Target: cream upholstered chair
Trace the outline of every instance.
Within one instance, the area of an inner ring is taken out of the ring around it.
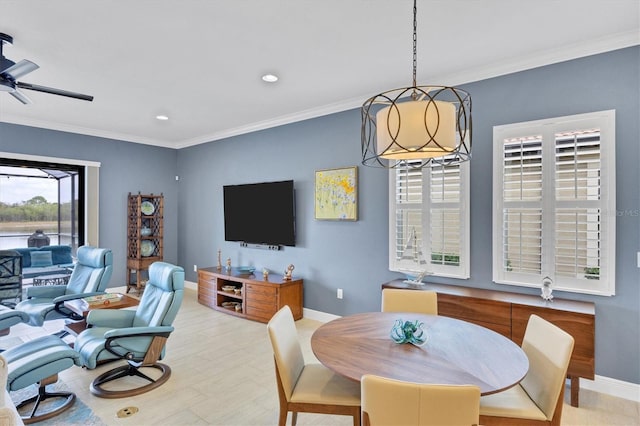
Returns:
[[[420,313],[437,315],[438,311],[437,300],[437,294],[435,291],[417,290],[393,289],[385,288],[382,292],[382,312],[403,312]]]
[[[480,390],[477,386],[469,385],[451,385],[423,384],[399,381],[372,375],[364,375],[361,380],[362,410],[363,426],[386,426],[405,425],[428,426],[464,426],[479,425],[479,410]]]
[[[0,390],[0,425],[5,426],[10,426],[23,425],[24,423],[12,401],[12,400],[6,386],[8,375],[8,367],[7,362],[4,357],[0,354],[0,384],[2,387]]]
[[[482,397],[480,404],[480,422],[484,425],[560,425],[564,399],[565,379],[574,344],[573,337],[558,327],[536,315],[531,315],[529,319],[523,340],[522,347],[528,358],[530,366],[527,374],[520,384],[502,392]]]
[[[335,374],[329,369],[318,363],[305,363],[299,342],[294,320],[289,306],[284,306],[270,320],[267,327],[274,353],[277,385],[280,404],[279,425],[285,426],[288,412],[292,410],[292,425],[295,426],[298,412],[305,412],[344,415],[353,416],[353,426],[360,426],[360,391],[359,384]]]

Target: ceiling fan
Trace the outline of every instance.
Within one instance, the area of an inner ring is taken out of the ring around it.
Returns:
[[[24,104],[30,104],[31,100],[18,89],[26,89],[88,101],[93,101],[93,96],[28,83],[16,81],[19,78],[39,68],[38,65],[28,60],[24,59],[17,63],[6,58],[3,53],[3,46],[6,44],[13,44],[13,37],[4,33],[0,33],[0,92],[7,92]]]

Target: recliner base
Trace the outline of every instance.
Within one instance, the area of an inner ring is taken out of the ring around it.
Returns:
[[[171,370],[169,366],[161,363],[154,364],[137,367],[131,364],[124,365],[108,371],[102,374],[93,380],[90,387],[91,393],[102,398],[123,398],[138,395],[154,389],[165,383],[169,378],[171,374]],[[111,381],[128,376],[137,376],[147,380],[151,383],[132,389],[118,390],[105,390],[102,385]],[[141,367],[153,368],[161,371],[161,376],[154,380],[140,371]]]
[[[29,424],[42,421],[54,417],[70,408],[74,403],[76,396],[73,392],[48,392],[46,389],[46,385],[54,383],[57,381],[57,374],[38,383],[38,394],[23,401],[15,406],[20,414],[22,419],[25,424]],[[41,402],[53,398],[64,398],[64,402],[54,409],[38,414],[37,412]],[[26,416],[22,414],[21,409],[31,404],[34,404],[30,414]]]

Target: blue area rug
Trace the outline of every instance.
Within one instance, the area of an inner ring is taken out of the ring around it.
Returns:
[[[74,403],[70,408],[57,416],[37,423],[39,425],[78,425],[101,426],[107,426],[99,417],[95,415],[91,409],[76,396]],[[21,401],[37,394],[38,390],[37,385],[32,385],[17,391],[10,392],[11,398],[16,405]],[[54,407],[59,406],[62,402],[60,398],[48,399],[41,403],[39,408],[39,412],[45,411],[50,407]],[[69,391],[68,387],[60,381],[47,386],[47,390],[51,392]],[[21,409],[21,415],[29,413],[32,408],[32,404]]]

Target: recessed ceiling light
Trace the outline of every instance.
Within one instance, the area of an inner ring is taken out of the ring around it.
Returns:
[[[278,76],[277,76],[273,74],[266,74],[262,76],[262,80],[269,83],[273,83],[277,81],[278,81]]]
[[[164,121],[168,120],[170,118],[166,115],[157,115],[156,118],[157,120]]]

